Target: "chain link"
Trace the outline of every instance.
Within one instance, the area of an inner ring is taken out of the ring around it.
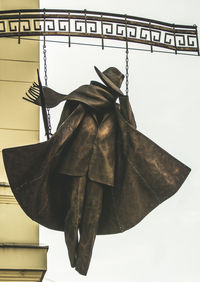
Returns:
[[[129,87],[129,55],[128,57],[129,53],[128,44],[127,42],[126,49],[126,94],[128,97]]]
[[[43,53],[44,67],[44,72],[45,86],[49,85],[48,84],[47,68],[47,57],[46,42],[46,38],[44,35],[43,48]]]
[[[47,68],[47,55],[46,42],[46,38],[44,35],[43,47],[43,51],[44,67],[44,75],[45,85],[47,88],[48,84]],[[49,135],[52,136],[51,129],[52,131],[51,122],[50,114],[50,110],[48,107],[47,110],[47,118],[49,131]]]
[[[126,29],[125,27],[126,37],[126,61],[125,59],[126,67],[126,96],[128,96],[128,92],[129,80],[127,79],[129,79],[128,75],[129,77],[129,59],[128,54],[129,56],[128,40],[127,42],[128,38],[127,23],[127,15],[125,15],[125,25]]]

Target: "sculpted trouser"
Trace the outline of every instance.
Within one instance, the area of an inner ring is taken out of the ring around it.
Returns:
[[[66,216],[65,221],[65,239],[68,250],[70,262],[72,267],[75,267],[77,271],[81,274],[86,275],[88,270],[92,254],[92,251],[98,227],[99,219],[101,212],[102,207],[102,203],[103,189],[101,184],[97,183],[91,181],[85,177],[72,177],[70,185],[72,190],[71,195],[71,199],[70,208]],[[80,239],[78,239],[78,231],[80,234]]]

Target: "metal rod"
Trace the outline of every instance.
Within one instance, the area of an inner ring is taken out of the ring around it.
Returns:
[[[69,29],[68,27],[69,32],[68,41],[68,46],[71,47],[71,35],[70,37],[71,27],[70,16],[70,12],[68,12],[68,25]]]
[[[20,23],[21,16],[21,12],[19,12],[19,16],[18,27],[18,32],[19,30],[18,37],[18,44],[20,44],[20,39],[21,25],[21,21]]]
[[[150,49],[152,54],[153,52],[153,47],[152,43],[153,45],[152,35],[151,22],[149,22],[150,38],[150,43],[151,41]]]
[[[87,35],[87,10],[86,9],[84,10],[85,16],[84,14],[85,18],[84,17],[85,20],[85,32]]]
[[[50,137],[49,135],[49,131],[48,120],[47,114],[45,101],[42,85],[40,80],[39,71],[38,69],[37,71],[38,81],[40,92],[40,97],[42,109],[43,120],[46,134],[47,138],[48,141]]]
[[[102,45],[98,44],[85,43],[77,42],[73,42],[70,44],[75,45],[85,46],[96,47],[102,47]],[[46,42],[53,43],[64,44],[68,44],[68,42],[66,41],[50,40],[46,40]],[[139,48],[129,47],[129,50],[139,51],[150,52],[150,50],[142,48]],[[120,49],[126,49],[125,47],[121,46],[119,46],[105,45],[105,48]],[[171,55],[175,54],[172,52],[161,50],[155,50],[154,48],[154,52],[156,53],[173,54]],[[27,38],[21,37],[22,40],[37,41],[41,42],[44,40],[32,38]],[[179,53],[179,55],[192,56],[198,56],[198,54],[187,53],[181,52],[183,53]],[[11,39],[16,40],[15,36],[9,39]]]
[[[101,39],[102,45],[102,51],[104,48],[104,40],[103,27],[103,17],[101,13],[101,29],[102,41]]]
[[[183,33],[192,34],[196,34],[194,29],[194,25],[192,26],[176,25],[176,29],[175,32],[178,33],[185,34]],[[21,19],[42,19],[44,18],[44,14],[23,14],[22,16],[21,14]],[[133,21],[129,19],[129,21],[127,18],[127,24],[134,25],[140,27],[149,27],[149,23],[150,21],[143,22]],[[156,30],[169,31],[169,32],[173,30],[173,25],[170,27],[154,24],[153,25],[151,21],[151,27]],[[64,19],[66,18],[66,14],[46,14],[46,18],[51,19]],[[124,19],[116,18],[115,17],[111,18],[104,17],[103,19],[105,22],[120,23],[124,23]],[[18,19],[18,14],[13,15],[1,16],[1,11],[0,14],[0,19],[4,20],[13,19]],[[71,19],[85,20],[85,15],[81,15],[77,14],[79,15],[71,15]],[[100,21],[100,16],[90,16],[86,15],[88,20],[93,20]],[[103,12],[101,16],[105,15]],[[182,29],[184,28],[188,30],[186,30]]]
[[[180,47],[167,45],[163,43],[160,43],[154,42],[154,46],[167,49],[185,52],[197,52],[198,54],[198,50],[197,47],[184,47],[178,46]],[[87,35],[83,33],[71,33],[70,32],[70,36],[77,37],[97,38],[102,38],[101,34],[87,34]],[[145,41],[140,39],[130,38],[129,37],[128,42],[137,43],[145,45],[150,45],[153,44],[149,41]],[[48,36],[68,36],[69,34],[68,32],[54,32],[53,34],[50,32],[46,32],[45,35]],[[125,41],[125,37],[119,36],[116,39],[116,36],[110,35],[104,35],[104,39],[109,39],[119,41]],[[30,32],[23,32],[23,35],[21,36],[41,36],[45,34],[42,32],[32,32],[30,35]],[[9,35],[0,36],[1,37],[11,37],[10,33]],[[16,33],[12,33],[12,37],[16,37]]]
[[[83,10],[54,10],[46,9],[30,10],[27,9],[23,10],[8,10],[6,15],[5,11],[0,12],[0,18],[2,27],[0,31],[0,37],[9,37],[18,36],[18,40],[19,44],[22,36],[69,36],[69,47],[72,36],[77,37],[101,38],[103,50],[105,40],[115,40],[148,45],[150,46],[151,52],[153,52],[153,46],[174,50],[177,55],[177,51],[191,52],[195,52],[199,53],[198,37],[196,27],[194,26],[176,25],[148,19],[124,15]],[[68,18],[68,31],[60,25],[61,22],[66,21]],[[176,38],[182,38],[182,43],[178,44]],[[77,24],[85,24],[84,30]],[[41,28],[41,22],[44,22],[44,29]],[[47,22],[51,22],[52,26],[46,25]],[[130,31],[127,37],[127,27],[128,27]],[[94,28],[89,28],[91,24],[94,25]],[[126,29],[126,35],[124,35],[124,29]],[[18,21],[18,28],[17,30],[16,23]],[[104,24],[106,27],[104,30]]]
[[[177,48],[176,37],[175,28],[175,24],[173,28],[174,34],[174,42],[175,50],[175,54],[177,54]]]
[[[198,34],[198,30],[197,26],[195,26],[196,28],[196,33],[197,43],[198,55],[200,55],[199,44]]]
[[[19,9],[15,10],[6,10],[0,11],[0,15],[8,14],[19,13],[19,11],[22,13],[28,13],[26,12],[36,13],[40,13],[44,11],[44,9]],[[172,27],[175,25],[170,23],[169,23],[152,19],[139,17],[135,16],[127,15],[127,18],[133,19],[141,21],[147,21],[153,23],[159,24],[167,26]],[[71,14],[76,13],[80,13],[84,14],[85,12],[85,10],[76,10],[64,9],[66,10],[60,9],[45,9],[46,13],[54,13],[52,12],[59,13],[68,13],[70,12]],[[118,14],[105,12],[91,11],[87,11],[88,16],[90,14],[92,14],[97,15],[102,14],[106,16],[111,16],[115,17],[124,18],[124,15],[122,14]],[[195,26],[193,25],[176,25],[177,29],[178,27],[183,28],[192,28]]]

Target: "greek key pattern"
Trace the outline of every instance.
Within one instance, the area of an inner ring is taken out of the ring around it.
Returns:
[[[100,38],[101,40],[102,48],[104,48],[104,42],[108,39],[140,44],[149,45],[152,52],[155,47],[170,49],[176,53],[181,52],[191,52],[199,55],[199,50],[197,26],[193,25],[189,26],[183,25],[178,25],[147,19],[124,15],[99,12],[95,12],[83,10],[82,11],[66,10],[27,10],[0,11],[0,37],[18,37],[19,41],[21,37],[28,36],[38,36],[42,35],[51,36],[68,36],[70,45],[71,37],[77,37]]]

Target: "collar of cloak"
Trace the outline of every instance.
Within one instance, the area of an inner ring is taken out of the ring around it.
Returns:
[[[75,101],[80,102],[89,106],[96,110],[99,110],[111,107],[115,102],[118,97],[117,93],[113,90],[102,84],[96,81],[90,81],[92,82],[88,85],[83,85],[78,88],[67,95],[63,95],[59,93],[58,93],[50,88],[46,87],[43,88],[44,92],[45,99],[46,105],[49,108],[54,107],[64,100]]]

